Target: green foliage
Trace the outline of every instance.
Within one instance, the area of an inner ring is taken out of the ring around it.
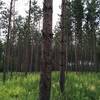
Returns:
[[[64,94],[62,94],[60,93],[59,80],[59,72],[57,72],[52,74],[52,83],[51,96],[51,100],[100,100],[100,74],[92,73],[93,74],[89,73],[67,73],[66,75],[66,79],[65,90]],[[8,79],[4,85],[0,79],[0,100],[36,100],[38,99],[39,91],[39,74],[28,74],[28,76],[26,77],[22,75],[14,75],[13,79]]]
[[[37,75],[33,74],[35,75],[29,74],[27,77],[23,76],[16,76],[16,75],[12,78],[14,79],[8,79],[4,85],[2,84],[4,83],[0,82],[0,100],[17,100],[15,99],[22,100],[26,100],[28,99],[26,98],[31,98],[27,100],[31,100],[32,100],[33,97],[33,100],[38,100],[37,99],[38,95],[38,85],[39,85],[38,83],[39,79],[39,75],[35,74]]]
[[[52,91],[51,96],[52,94],[52,99],[50,100],[99,100],[100,98],[99,93],[100,95],[100,80],[99,76],[100,74],[91,73],[89,74],[85,73],[83,74],[77,73],[79,74],[73,73],[68,73],[66,77],[65,92],[63,95],[60,93],[60,89],[58,81],[60,79],[57,77],[56,79],[54,78],[52,86]],[[57,76],[60,74],[56,75],[58,74],[54,75],[55,76]]]
[[[87,73],[81,74],[72,74],[74,73],[70,74],[70,76],[68,76],[67,82],[66,86],[69,87],[71,87],[67,89],[66,87],[66,90],[68,95],[67,96],[68,100],[99,100],[99,96],[100,90],[97,89],[100,89],[99,84],[100,86],[100,81],[98,76],[95,75],[97,74],[92,73],[94,74],[85,74]]]
[[[83,7],[82,0],[73,0],[72,3],[73,16],[75,17],[76,21],[78,21],[82,20],[83,16]]]

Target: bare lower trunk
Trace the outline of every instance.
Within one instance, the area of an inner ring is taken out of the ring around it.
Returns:
[[[30,61],[31,59],[30,64],[30,70],[29,68],[30,72],[32,72],[33,60],[33,42],[32,40],[31,52],[31,57]]]
[[[35,56],[35,71],[38,71],[38,66],[39,68],[38,63],[38,58],[39,60],[38,55],[39,57],[38,52],[39,54],[38,49],[38,43],[35,48],[36,49]]]
[[[96,70],[96,66],[97,68],[96,63],[96,36],[94,31],[93,36],[93,56],[94,68],[93,70],[97,71]]]
[[[78,62],[77,53],[77,36],[75,32],[75,71],[77,71]]]

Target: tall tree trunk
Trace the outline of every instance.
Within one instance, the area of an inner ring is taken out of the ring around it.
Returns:
[[[66,38],[65,34],[66,32],[65,28],[66,28],[65,24],[66,16],[66,0],[62,0],[62,9],[61,22],[61,62],[60,75],[60,87],[62,94],[64,91],[65,80],[65,76],[66,62]]]
[[[52,11],[53,1],[51,0],[44,0],[43,13],[43,44],[42,44],[43,46],[42,51],[43,49],[42,54],[42,62],[43,62],[41,66],[40,81],[40,100],[50,100],[50,96],[51,84],[51,66],[52,68],[51,64],[52,66],[51,61],[52,45],[52,38],[53,38],[52,34],[53,36],[52,31]]]
[[[11,22],[12,12],[12,8],[13,0],[11,0],[10,5],[10,10],[8,24],[8,28],[7,41],[6,47],[5,50],[6,48],[5,53],[5,60],[4,64],[5,62],[4,67],[4,73],[3,77],[5,77],[3,79],[6,79],[6,73],[9,68],[10,60],[9,62],[10,58],[10,40],[11,26]],[[4,81],[5,81],[6,80],[4,80]]]
[[[29,65],[29,55],[30,43],[29,45],[30,41],[30,28],[31,14],[31,0],[29,0],[29,9],[28,22],[28,34],[26,38],[26,42],[25,40],[26,44],[25,53],[25,74],[26,76],[28,71],[29,67],[28,69]]]
[[[16,66],[17,67],[15,64],[15,53],[14,49],[15,51],[15,46],[14,46],[16,34],[16,29],[15,16],[15,1],[13,1],[13,4],[12,7],[13,5],[12,12],[13,17],[12,15],[13,19],[13,26],[11,34],[11,38],[10,41],[11,39],[11,44],[12,44],[10,52],[11,57],[10,64],[11,64],[10,67],[11,77],[12,79],[14,67]],[[17,73],[17,70],[16,71]]]
[[[93,26],[91,26],[92,28],[91,30],[92,34],[92,42],[93,40],[92,49],[92,71],[95,71],[96,69],[96,37],[95,30]]]

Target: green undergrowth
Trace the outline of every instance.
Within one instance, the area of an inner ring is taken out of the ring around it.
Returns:
[[[60,93],[59,80],[59,72],[53,72],[52,74],[52,78],[51,95],[51,100],[100,100],[100,74],[98,73],[66,73],[66,79],[65,86],[65,90],[63,94]],[[1,76],[0,83],[0,100],[38,100],[39,94],[39,82],[40,78],[39,77],[39,73],[35,73],[33,74],[29,74],[26,76],[19,74],[14,74],[13,78],[11,80],[9,76],[5,83],[4,85],[1,79],[3,78]]]

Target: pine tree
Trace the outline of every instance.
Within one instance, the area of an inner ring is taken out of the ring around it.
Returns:
[[[72,3],[73,15],[75,19],[75,58],[76,68],[78,69],[75,69],[79,71],[80,67],[81,62],[82,64],[82,20],[84,16],[83,15],[83,7],[82,0],[76,0],[72,1]]]
[[[50,96],[51,84],[51,64],[52,66],[51,61],[52,45],[52,36],[53,38],[52,33],[52,9],[53,3],[52,5],[53,1],[51,0],[44,0],[43,13],[43,35],[42,33],[43,37],[42,39],[43,43],[42,41],[43,45],[42,43],[43,46],[42,51],[43,49],[42,54],[42,63],[41,67],[40,80],[40,100],[50,100]]]
[[[10,41],[11,27],[11,22],[12,12],[12,8],[13,0],[11,0],[10,5],[9,18],[8,25],[8,29],[7,34],[8,32],[7,37],[7,42],[5,50],[5,59],[4,70],[3,81],[5,82],[6,75],[6,71],[9,69],[10,65]],[[7,66],[7,67],[6,68],[6,66]]]
[[[25,41],[25,62],[24,63],[25,67],[24,65],[25,69],[25,74],[26,76],[28,71],[29,67],[28,69],[29,65],[29,56],[30,42],[30,38],[31,40],[30,36],[31,32],[30,34],[30,29],[31,15],[31,0],[29,0],[29,10],[28,14],[29,12],[28,16],[28,20],[27,18],[25,26],[26,30]]]
[[[96,67],[96,38],[97,34],[96,33],[98,32],[96,32],[98,28],[99,22],[98,24],[99,20],[98,22],[100,11],[99,13],[99,9],[100,1],[96,0],[93,0],[89,1],[91,2],[87,1],[87,5],[86,12],[87,10],[86,17],[86,23],[87,21],[86,25],[88,26],[87,33],[88,41],[88,45],[90,49],[90,57],[91,67],[93,67],[93,65],[95,69]]]
[[[66,23],[65,25],[66,17],[66,0],[62,0],[62,7],[61,20],[61,62],[60,75],[60,87],[62,94],[64,92],[65,78],[66,62]]]

